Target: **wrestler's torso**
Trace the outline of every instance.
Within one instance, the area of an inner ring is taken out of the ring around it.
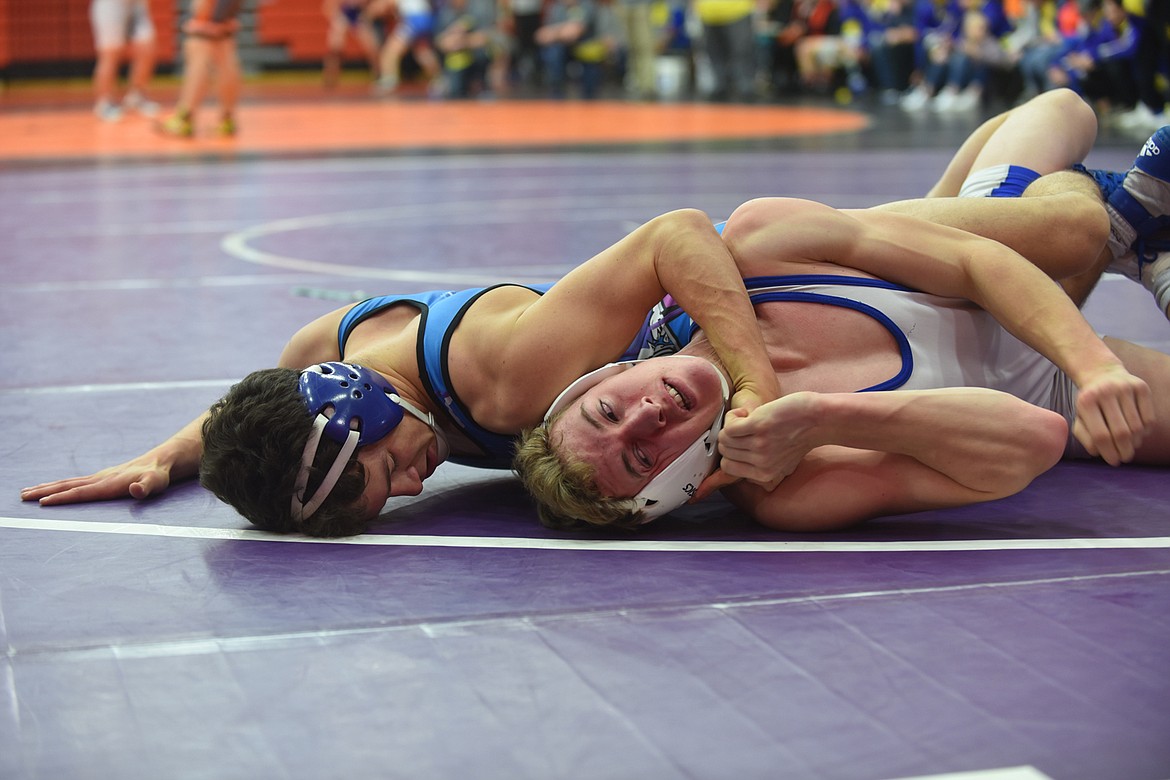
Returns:
[[[888,330],[867,314],[844,307],[807,302],[774,302],[756,305],[756,312],[772,364],[784,391],[851,392],[874,386],[897,374],[901,367],[901,354]]]
[[[1000,390],[1050,409],[1058,370],[1048,361],[1006,332],[990,315],[966,300],[934,296],[866,276],[821,274],[745,279],[772,362],[784,391],[845,392],[953,387],[982,387]],[[701,350],[701,333],[692,344]]]
[[[509,285],[485,289],[407,296],[400,299],[372,299],[372,310],[354,318],[350,326],[338,315],[333,331],[339,341],[343,359],[370,367],[405,385],[399,390],[435,411],[437,424],[448,437],[453,459],[473,465],[506,467],[511,449],[511,438],[523,427],[539,424],[541,410],[533,409],[528,419],[518,420],[502,415],[499,396],[522,392],[523,377],[511,376],[499,363],[500,346],[522,311],[540,298],[541,290]]]

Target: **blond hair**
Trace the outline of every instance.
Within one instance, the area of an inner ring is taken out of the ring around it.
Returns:
[[[587,527],[603,527],[633,529],[641,525],[645,519],[641,510],[632,508],[631,500],[603,496],[595,485],[595,468],[584,461],[567,459],[557,452],[550,425],[559,418],[559,414],[535,428],[522,433],[516,446],[512,467],[537,505],[539,519],[544,526],[558,530],[572,530]]]

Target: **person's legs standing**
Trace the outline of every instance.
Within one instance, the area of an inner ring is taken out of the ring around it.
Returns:
[[[95,41],[96,61],[93,76],[94,100],[94,113],[104,121],[116,121],[121,118],[122,113],[114,94],[121,57],[126,44],[127,9],[123,0],[92,0],[89,10],[91,25]]]

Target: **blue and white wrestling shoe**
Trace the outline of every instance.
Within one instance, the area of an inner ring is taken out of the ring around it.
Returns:
[[[1110,236],[1108,244],[1114,260],[1107,269],[1149,286],[1144,268],[1170,250],[1170,125],[1159,130],[1146,141],[1130,169],[1124,173],[1075,167],[1093,178],[1101,191],[1110,219]]]
[[[1111,219],[1111,230],[1121,246],[1134,247],[1139,256],[1150,254],[1134,243],[1152,240],[1156,234],[1170,229],[1170,126],[1165,126],[1153,134],[1145,143],[1136,158],[1134,164],[1126,173],[1119,186],[1113,187],[1106,197],[1106,203]]]

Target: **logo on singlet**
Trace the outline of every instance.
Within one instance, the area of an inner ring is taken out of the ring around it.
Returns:
[[[681,309],[668,298],[655,305],[647,318],[644,328],[645,337],[637,355],[637,359],[644,359],[677,353],[682,346],[668,324],[682,313]]]

